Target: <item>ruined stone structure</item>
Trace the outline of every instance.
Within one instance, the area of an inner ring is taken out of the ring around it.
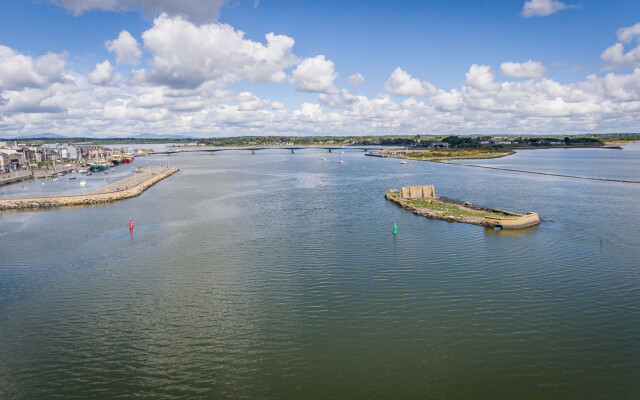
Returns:
[[[435,192],[433,184],[428,186],[416,186],[402,187],[401,192],[402,198],[407,199],[429,199],[435,197]]]

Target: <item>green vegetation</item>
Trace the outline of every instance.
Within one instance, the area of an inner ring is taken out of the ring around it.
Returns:
[[[504,217],[504,214],[491,212],[477,211],[470,210],[461,208],[460,206],[431,202],[420,200],[412,200],[407,202],[413,206],[419,208],[426,208],[431,210],[436,211],[444,212],[444,214],[454,216],[471,216],[484,217],[488,216],[497,217]]]
[[[476,158],[502,156],[510,154],[511,153],[503,148],[487,147],[486,148],[458,149],[439,149],[408,152],[405,157],[412,159],[423,159],[446,158]]]

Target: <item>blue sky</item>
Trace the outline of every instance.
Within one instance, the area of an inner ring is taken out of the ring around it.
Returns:
[[[143,133],[172,134],[194,136],[352,134],[571,134],[639,131],[637,124],[640,111],[640,3],[636,1],[574,1],[538,0],[429,2],[425,1],[337,1],[111,0],[29,0],[5,2],[0,7],[0,137],[51,132],[72,136],[132,136]]]

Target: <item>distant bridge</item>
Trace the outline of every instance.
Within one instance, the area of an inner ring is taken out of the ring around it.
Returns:
[[[223,151],[237,150],[244,151],[251,151],[253,152],[263,150],[271,150],[275,149],[282,150],[289,150],[294,154],[296,150],[317,149],[325,150],[332,153],[335,150],[339,150],[343,151],[347,150],[354,151],[371,151],[382,150],[384,147],[377,146],[367,147],[349,146],[345,147],[337,146],[271,146],[257,147],[249,146],[247,147],[229,147],[205,148],[197,147],[199,148],[185,147],[189,150],[170,150],[151,153],[155,155],[169,155],[181,153],[187,153],[204,152],[213,153]]]

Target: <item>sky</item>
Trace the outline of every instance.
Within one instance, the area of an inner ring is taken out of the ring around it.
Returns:
[[[402,1],[192,0],[8,0],[0,4],[0,137],[33,136],[48,132],[71,137],[134,137],[140,135],[181,135],[193,137],[217,137],[267,135],[570,135],[640,131],[640,2],[636,0],[496,0]]]

